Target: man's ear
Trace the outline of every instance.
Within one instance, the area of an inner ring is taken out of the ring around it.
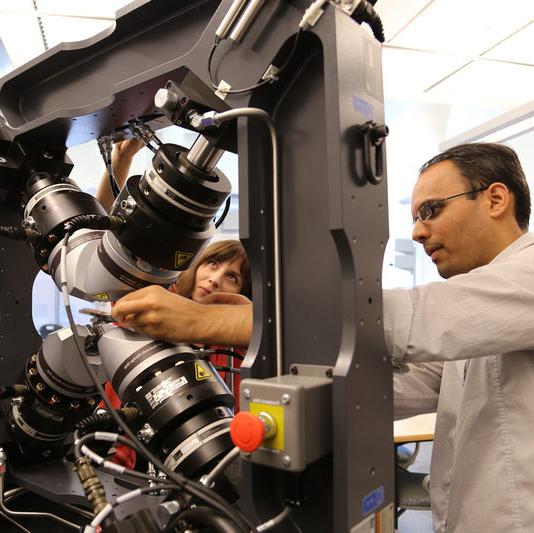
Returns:
[[[489,201],[489,217],[496,219],[511,211],[513,215],[514,206],[514,201],[513,196],[507,186],[500,182],[495,182],[490,185],[487,190],[487,197]]]

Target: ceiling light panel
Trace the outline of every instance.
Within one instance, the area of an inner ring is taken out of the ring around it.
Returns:
[[[534,22],[531,22],[530,24],[495,47],[487,52],[481,57],[503,61],[513,61],[534,66]]]
[[[405,99],[409,100],[420,99],[431,101],[431,95],[425,95],[425,90],[439,80],[445,77],[465,64],[465,60],[456,56],[419,51],[407,50],[384,47],[382,57],[384,92],[385,99]],[[435,102],[444,102],[440,98]]]
[[[4,44],[7,53],[12,63],[14,68],[25,63],[45,50],[37,19],[33,17],[3,11],[0,15],[0,36]],[[23,11],[30,12],[34,10],[33,4],[32,0],[17,0],[16,4],[11,1],[0,1],[0,9],[9,9],[15,12],[15,7]]]
[[[519,105],[532,101],[532,92],[534,85],[534,68],[508,63],[502,63],[491,61],[474,61],[425,92],[431,98],[440,101],[458,102],[465,101],[471,101],[478,104],[505,105],[512,103]]]
[[[478,56],[512,34],[534,19],[534,2],[530,0],[476,0],[434,0],[405,28],[389,44],[412,48],[424,49],[453,54],[462,54],[466,56]]]
[[[378,0],[375,5],[375,9],[379,15],[383,24],[386,43],[400,31],[429,4],[433,1],[431,0],[404,0],[400,3],[399,0]]]

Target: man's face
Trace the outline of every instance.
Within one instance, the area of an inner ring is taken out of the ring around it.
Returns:
[[[492,258],[488,252],[491,241],[491,232],[488,219],[483,206],[484,191],[476,193],[474,200],[467,194],[447,201],[434,211],[434,216],[425,222],[417,219],[414,224],[412,238],[422,244],[436,266],[440,275],[445,278],[464,273],[488,263]],[[415,217],[420,207],[424,204],[429,203],[473,189],[466,178],[462,176],[455,164],[450,161],[443,161],[430,167],[420,175],[414,188],[412,199],[412,216]]]

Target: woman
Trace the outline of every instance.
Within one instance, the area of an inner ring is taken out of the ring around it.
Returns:
[[[250,269],[245,252],[240,242],[236,240],[224,240],[209,245],[195,262],[192,267],[182,273],[170,290],[179,295],[201,303],[212,294],[219,293],[241,294],[248,299],[251,295],[251,276]],[[216,366],[228,366],[228,356],[223,354],[210,355],[210,362]],[[236,412],[239,408],[239,388],[240,378],[239,374],[233,374],[233,382]],[[240,358],[234,358],[233,366],[238,369],[241,364]],[[220,371],[221,376],[226,380],[226,372]],[[217,347],[204,346],[216,351]],[[228,350],[228,347],[218,347],[223,349]]]

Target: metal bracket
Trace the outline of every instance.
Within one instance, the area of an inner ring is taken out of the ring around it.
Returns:
[[[332,378],[334,366],[318,365],[298,364],[294,364],[290,366],[290,373],[293,375],[298,375],[310,377],[323,377]]]

